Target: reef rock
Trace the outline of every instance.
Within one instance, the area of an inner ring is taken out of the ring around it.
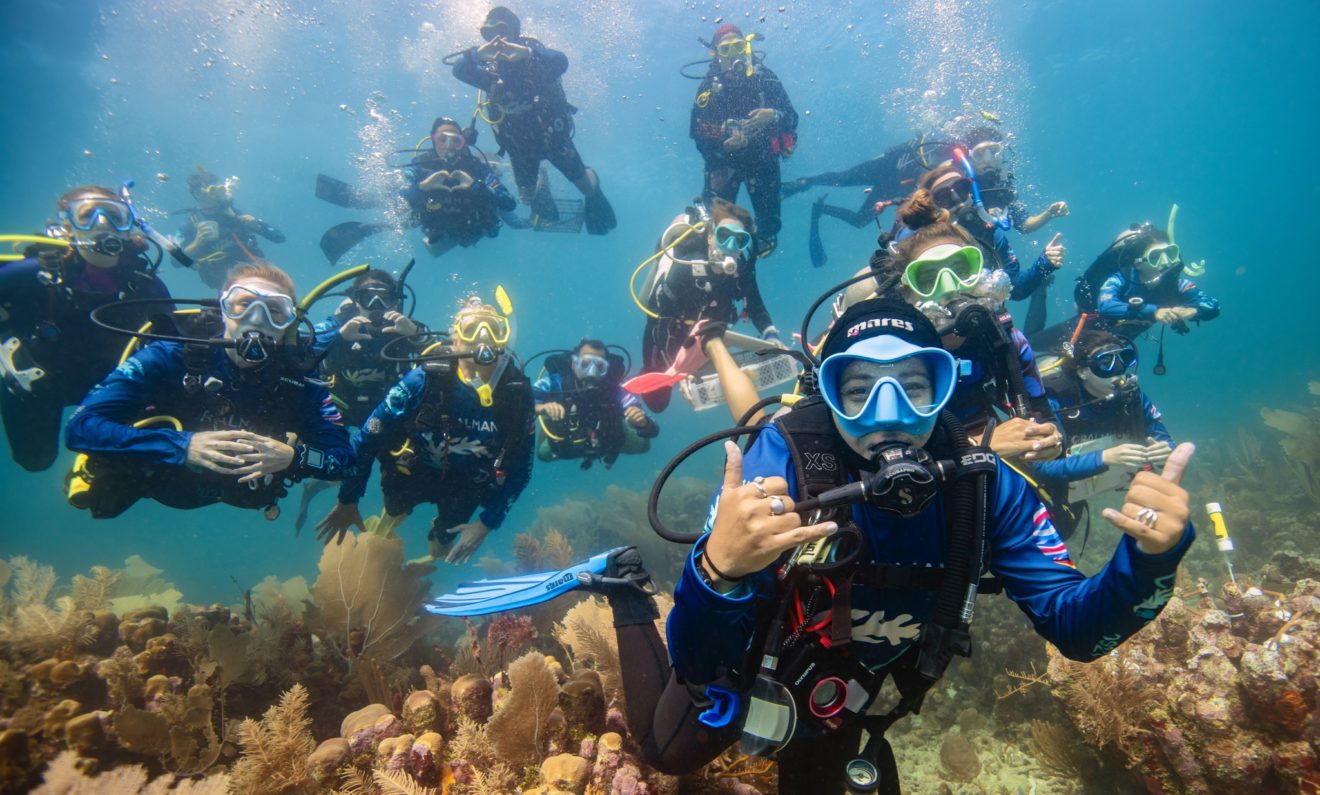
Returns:
[[[493,686],[490,680],[480,676],[469,674],[461,677],[454,682],[451,688],[452,707],[455,713],[466,717],[479,724],[484,724],[493,714]]]
[[[309,772],[318,783],[328,786],[337,782],[338,778],[337,772],[350,758],[350,745],[348,740],[338,736],[322,742],[308,758],[307,767]]]
[[[981,763],[973,745],[961,732],[957,731],[946,734],[940,747],[940,758],[944,774],[952,781],[965,782],[974,780],[981,772]]]
[[[546,759],[540,767],[541,783],[547,792],[569,792],[575,795],[582,795],[586,787],[588,777],[591,772],[591,762],[579,756],[570,754],[560,754]]]
[[[403,721],[408,730],[416,734],[421,734],[438,730],[441,726],[441,707],[439,698],[433,693],[428,690],[417,690],[409,694],[403,705],[402,711]]]
[[[1316,671],[1320,669],[1320,581],[1301,579],[1286,596],[1230,586],[1212,598],[1206,591],[1190,601],[1175,596],[1156,620],[1109,655],[1088,664],[1069,663],[1052,650],[1048,675],[1066,713],[1086,739],[1097,747],[1112,743],[1126,756],[1129,766],[1147,778],[1148,788],[1155,793],[1255,792],[1265,780],[1284,793],[1320,792],[1320,768],[1314,748],[1318,724]]]
[[[341,723],[341,736],[350,743],[350,756],[354,764],[360,767],[369,767],[373,758],[377,755],[380,745],[384,740],[404,734],[404,725],[384,704],[372,704],[348,715]]]

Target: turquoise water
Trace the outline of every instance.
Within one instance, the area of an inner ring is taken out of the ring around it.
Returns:
[[[720,16],[765,35],[766,64],[779,74],[801,115],[798,153],[783,166],[786,178],[846,167],[958,115],[992,110],[1016,138],[1018,183],[1033,211],[1061,198],[1073,212],[1033,236],[1013,236],[1020,258],[1029,262],[1055,231],[1064,232],[1069,259],[1052,295],[1054,320],[1070,309],[1072,279],[1124,226],[1147,218],[1162,226],[1172,202],[1180,203],[1178,241],[1191,257],[1209,263],[1200,284],[1223,301],[1223,317],[1167,344],[1168,376],[1142,379],[1177,439],[1203,440],[1257,425],[1259,406],[1296,404],[1319,369],[1312,347],[1314,278],[1307,246],[1294,241],[1320,196],[1315,179],[1320,11],[1315,3],[1051,2],[805,3],[518,3],[524,31],[570,55],[566,92],[579,109],[577,145],[615,205],[620,227],[606,238],[513,231],[432,260],[415,232],[377,237],[351,258],[395,269],[417,255],[418,317],[438,325],[466,292],[506,285],[517,307],[517,348],[526,354],[596,335],[640,353],[642,318],[627,296],[626,279],[669,220],[701,188],[701,161],[686,133],[695,82],[679,77],[678,66],[705,56],[695,37],[709,37]],[[330,206],[311,196],[316,172],[361,181],[380,152],[411,147],[439,114],[467,119],[475,99],[439,59],[474,42],[486,4],[185,2],[12,4],[0,34],[0,105],[9,110],[0,209],[5,233],[35,233],[53,213],[54,199],[71,185],[138,180],[137,198],[161,229],[174,229],[164,212],[191,204],[183,181],[196,164],[241,179],[235,204],[283,229],[290,241],[265,246],[268,257],[290,271],[304,291],[331,273],[315,244],[327,226],[369,215]],[[143,502],[115,521],[94,522],[62,500],[68,453],[46,473],[30,474],[0,460],[2,555],[24,554],[55,566],[62,577],[138,553],[166,572],[191,602],[227,601],[264,576],[313,575],[320,545],[292,532],[291,503],[276,523],[225,506],[180,513]],[[812,193],[787,200],[778,253],[758,267],[763,294],[779,328],[795,330],[811,297],[867,262],[876,235],[826,220],[823,229],[831,263],[815,271],[807,260],[806,223]],[[662,434],[650,455],[582,474],[574,464],[540,465],[504,528],[482,552],[500,552],[541,506],[613,483],[644,490],[673,451],[728,420],[721,411],[697,415],[679,399],[661,418]],[[196,276],[165,264],[161,272],[176,297],[207,295]],[[418,515],[404,530],[420,553],[426,524]],[[856,207],[860,189],[830,189],[834,202]],[[473,571],[439,573],[442,585]]]

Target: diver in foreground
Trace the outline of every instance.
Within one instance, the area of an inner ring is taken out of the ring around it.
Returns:
[[[956,419],[942,409],[955,388],[957,366],[928,319],[904,303],[873,298],[850,307],[827,334],[814,375],[821,391],[774,417],[745,454],[727,442],[724,483],[681,576],[668,622],[668,651],[658,635],[651,584],[633,548],[607,552],[528,590],[561,593],[565,582],[606,594],[613,608],[630,729],[651,765],[667,773],[693,772],[740,738],[742,752],[778,758],[780,792],[900,792],[896,763],[883,733],[896,719],[916,711],[955,655],[971,655],[970,625],[976,593],[1004,590],[1067,658],[1085,661],[1107,654],[1157,615],[1171,596],[1177,565],[1194,539],[1186,492],[1178,485],[1194,448],[1183,444],[1170,458],[1162,475],[1138,473],[1121,509],[1104,515],[1125,534],[1107,567],[1089,579],[1075,568],[1046,511],[1025,482],[984,447],[972,447]],[[469,615],[533,603],[498,594],[499,580],[472,584],[431,603],[432,613]],[[882,683],[893,676],[898,702],[878,703]],[[694,535],[663,531],[671,541]],[[871,738],[860,750],[863,728]]]
[[[344,477],[354,465],[348,436],[324,383],[315,377],[315,356],[300,357],[297,325],[301,316],[291,279],[282,270],[262,260],[232,268],[219,300],[219,309],[175,316],[194,325],[193,334],[165,335],[182,341],[155,341],[130,356],[88,393],[67,424],[66,446],[79,453],[70,481],[69,502],[99,518],[113,518],[144,497],[175,508],[192,509],[221,502],[243,508],[264,508],[271,519],[278,515],[277,501],[287,494],[288,483],[309,477],[334,480]]]
[[[584,223],[589,234],[604,235],[617,226],[614,211],[601,190],[596,170],[586,167],[573,142],[575,108],[566,99],[561,80],[569,65],[565,54],[549,48],[534,38],[521,35],[521,20],[505,6],[492,7],[479,31],[486,44],[463,51],[453,63],[453,77],[486,93],[487,119],[503,152],[507,152],[521,200],[538,216],[557,215],[555,207],[546,200],[547,193],[536,191],[540,163],[547,160],[581,191],[584,198]]]
[[[24,254],[6,255],[0,267],[0,411],[13,460],[29,472],[49,469],[59,451],[63,408],[78,405],[85,394],[119,362],[125,338],[98,327],[87,317],[91,310],[127,298],[168,298],[168,290],[156,275],[158,263],[146,256],[154,239],[144,235],[129,199],[106,186],[81,186],[68,191],[57,201],[58,221],[48,226],[46,236],[5,236],[26,249]],[[136,328],[148,319],[145,306],[108,309],[118,324]]]

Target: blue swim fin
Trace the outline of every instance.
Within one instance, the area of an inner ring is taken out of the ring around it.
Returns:
[[[819,268],[824,266],[828,260],[820,235],[819,222],[826,196],[823,196],[813,204],[810,221],[809,244],[809,253],[811,261],[814,267]]]
[[[455,593],[434,598],[423,605],[428,612],[439,615],[463,617],[489,614],[522,608],[548,601],[580,587],[594,585],[606,573],[611,557],[627,547],[620,547],[596,555],[586,561],[562,570],[483,580],[461,584]]]

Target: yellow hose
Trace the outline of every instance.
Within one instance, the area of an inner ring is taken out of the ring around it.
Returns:
[[[538,415],[538,423],[543,433],[549,438],[554,441],[563,441],[565,437],[556,436],[555,434],[550,431],[545,423],[544,417]]]
[[[632,274],[629,281],[629,289],[632,299],[636,305],[643,313],[652,318],[659,319],[660,315],[646,308],[637,294],[635,288],[635,281],[640,272],[647,266],[664,254],[669,252],[687,237],[695,232],[704,230],[704,222],[699,222],[691,226],[669,245],[663,247],[654,254],[639,264]]]
[[[364,263],[333,275],[320,283],[299,302],[298,309],[304,313],[327,292],[345,281],[355,278],[368,270],[370,266]]]
[[[0,254],[0,262],[20,261],[26,257],[22,254],[17,252],[17,247],[22,243],[44,245],[52,245],[67,248],[72,244],[68,241],[42,235],[0,235],[0,243],[11,243],[16,253],[10,254]]]

